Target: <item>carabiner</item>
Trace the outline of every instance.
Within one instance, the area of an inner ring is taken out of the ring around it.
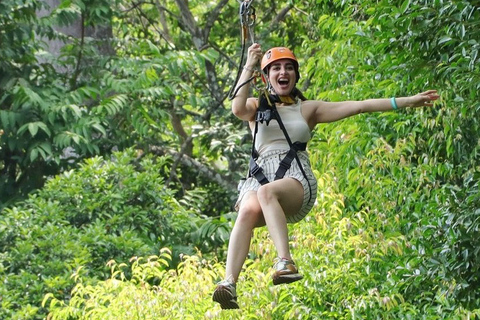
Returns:
[[[254,24],[256,16],[255,15],[255,11],[254,7],[250,4],[252,4],[253,0],[245,0],[242,2],[238,2],[241,3],[239,12],[241,19],[241,24],[244,25],[251,26]],[[249,22],[250,19],[254,20],[252,21],[254,22]]]

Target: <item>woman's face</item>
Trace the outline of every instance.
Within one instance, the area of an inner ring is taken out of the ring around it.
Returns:
[[[271,84],[276,94],[282,96],[289,95],[295,86],[296,82],[296,78],[295,65],[291,60],[287,59],[281,59],[271,64],[269,71],[268,77]]]

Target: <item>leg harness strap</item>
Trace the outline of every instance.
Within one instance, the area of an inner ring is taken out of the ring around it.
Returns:
[[[285,156],[280,163],[278,168],[275,174],[275,181],[283,178],[285,174],[290,168],[292,163],[297,157],[297,151],[306,151],[306,143],[294,142],[289,152]],[[266,185],[269,181],[264,174],[262,168],[258,165],[253,157],[251,157],[249,166],[250,170],[250,175],[256,178],[258,182],[262,185]],[[300,167],[302,165],[299,163]]]
[[[293,160],[297,158],[297,151],[305,151],[306,149],[306,143],[301,143],[297,141],[297,142],[293,143],[289,151],[280,163],[275,175],[275,180],[277,180],[283,178],[285,174],[290,168],[293,161]],[[301,166],[300,162],[298,166]]]

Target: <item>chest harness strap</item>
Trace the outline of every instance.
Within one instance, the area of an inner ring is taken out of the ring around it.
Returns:
[[[296,142],[292,142],[277,110],[275,102],[280,102],[279,97],[262,93],[259,99],[259,107],[256,113],[255,124],[250,162],[249,177],[254,176],[261,185],[269,184],[269,181],[264,174],[262,168],[255,162],[258,158],[258,153],[255,147],[256,136],[258,131],[258,122],[263,123],[264,120],[267,126],[271,120],[276,120],[285,136],[286,140],[290,147],[290,149],[280,163],[275,175],[275,180],[278,180],[284,177],[285,173],[290,169],[292,161],[296,160],[303,175],[309,184],[310,192],[311,187],[303,167],[297,153],[299,151],[305,151],[307,143]],[[312,197],[311,191],[310,198]]]

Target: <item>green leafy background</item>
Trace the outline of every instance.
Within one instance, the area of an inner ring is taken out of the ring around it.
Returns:
[[[7,0],[0,3],[0,309],[0,319],[476,319],[480,318],[480,164],[479,104],[480,80],[480,1],[253,1],[256,12],[255,39],[265,48],[280,45],[291,47],[301,62],[300,86],[308,98],[330,101],[354,100],[409,95],[435,88],[441,95],[434,107],[361,115],[317,127],[308,148],[319,186],[317,203],[305,220],[289,227],[292,252],[305,279],[289,286],[272,286],[270,275],[275,250],[265,228],[255,230],[251,250],[237,287],[241,310],[224,312],[210,299],[216,282],[223,277],[228,236],[235,219],[236,183],[245,173],[251,138],[245,125],[231,114],[227,95],[240,61],[241,33],[237,1],[210,2],[191,0],[141,2],[111,1],[60,1],[57,7],[46,1]],[[52,42],[63,42],[59,52],[52,52]]]

